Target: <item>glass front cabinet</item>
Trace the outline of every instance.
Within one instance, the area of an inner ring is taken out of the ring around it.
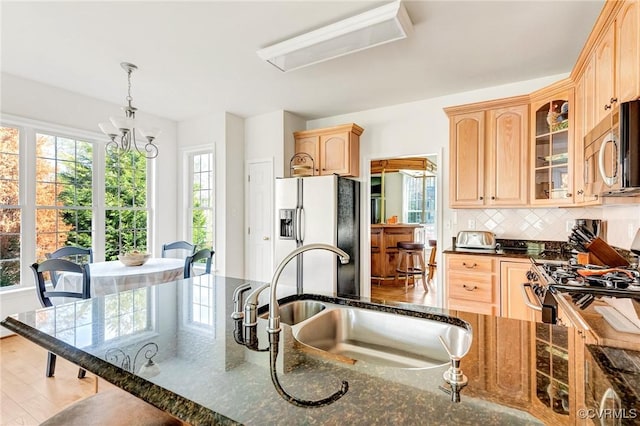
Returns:
[[[545,205],[561,205],[573,203],[573,147],[572,112],[573,92],[565,91],[533,103],[531,108],[532,120],[532,154],[531,195],[530,199],[532,204]]]

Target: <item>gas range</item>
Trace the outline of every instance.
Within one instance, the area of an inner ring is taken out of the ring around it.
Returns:
[[[556,297],[567,293],[574,305],[581,309],[586,309],[595,300],[601,297],[630,298],[640,300],[640,272],[633,268],[611,268],[592,265],[579,265],[568,262],[556,262],[534,261],[531,269],[527,275],[528,282],[522,285],[523,296],[527,305],[532,308],[542,312],[542,322],[556,324],[558,311],[558,303]],[[538,301],[533,303],[529,296],[528,289]]]

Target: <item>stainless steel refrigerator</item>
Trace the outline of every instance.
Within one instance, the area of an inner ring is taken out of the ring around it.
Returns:
[[[329,294],[336,293],[341,296],[360,295],[360,272],[360,220],[359,216],[360,182],[335,175],[298,178],[276,178],[275,192],[276,210],[276,228],[275,259],[276,265],[295,248],[312,243],[325,243],[339,247],[349,254],[350,260],[348,264],[342,265],[334,254],[325,250],[313,250],[302,253],[285,268],[281,276],[278,286],[295,287],[297,292]]]

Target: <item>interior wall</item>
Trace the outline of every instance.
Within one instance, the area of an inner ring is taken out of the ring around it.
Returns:
[[[226,166],[225,173],[225,194],[223,199],[216,193],[217,199],[225,201],[220,208],[225,208],[226,216],[224,222],[217,223],[217,228],[224,228],[224,235],[225,245],[217,247],[216,254],[222,249],[223,275],[230,277],[244,278],[244,240],[242,236],[246,234],[244,223],[244,184],[246,177],[246,173],[244,169],[245,148],[244,143],[244,119],[229,113],[225,113],[225,137],[224,141],[226,149],[224,159]]]
[[[197,146],[213,145],[214,150],[215,172],[215,228],[214,235],[215,265],[217,274],[243,278],[244,234],[244,186],[245,126],[244,119],[225,112],[216,112],[180,122],[178,126],[178,137],[182,152]],[[182,227],[186,226],[185,214],[187,202],[182,190],[185,185],[180,185],[182,213],[178,226]],[[184,178],[184,170],[181,170],[182,177],[181,182]]]

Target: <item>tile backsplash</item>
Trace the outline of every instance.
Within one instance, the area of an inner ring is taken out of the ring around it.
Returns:
[[[591,208],[551,208],[521,209],[459,209],[453,211],[452,227],[455,235],[460,230],[476,229],[494,232],[498,238],[507,239],[528,239],[558,241],[565,241],[577,219],[581,218],[590,219],[602,219],[606,221],[607,241],[611,244],[628,250],[636,231],[640,226],[640,205],[628,205],[626,206],[611,206]]]

